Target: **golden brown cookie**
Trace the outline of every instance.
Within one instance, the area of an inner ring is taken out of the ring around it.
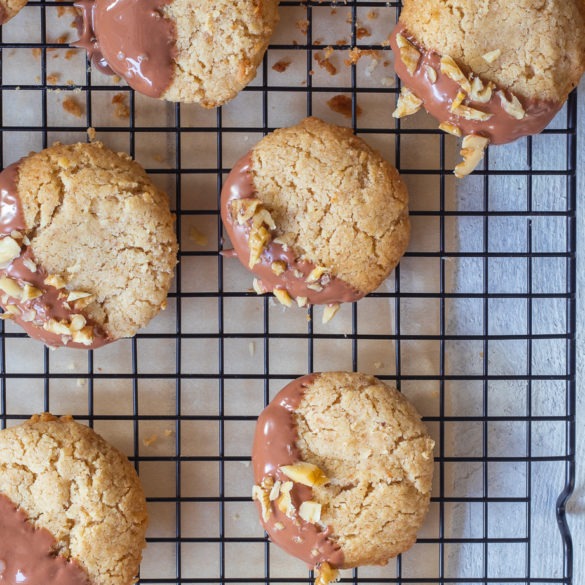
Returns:
[[[585,6],[581,0],[453,0],[447,3],[440,0],[405,0],[398,24],[390,39],[395,55],[395,68],[404,86],[394,116],[399,117],[416,113],[422,106],[441,123],[440,128],[454,135],[467,137],[463,144],[465,161],[455,172],[459,175],[468,174],[481,159],[487,143],[500,144],[542,131],[562,107],[571,91],[578,83],[585,69]]]
[[[28,0],[0,0],[0,25],[4,24],[18,14],[23,7],[27,4]]]
[[[405,251],[409,239],[408,192],[397,171],[363,140],[353,135],[351,130],[332,125],[315,118],[307,118],[298,125],[278,130],[263,138],[232,170],[223,187],[221,209],[224,225],[240,261],[258,277],[255,287],[258,292],[273,291],[281,303],[290,304],[294,298],[300,307],[309,304],[332,304],[357,300],[376,289],[396,266]]]
[[[196,102],[207,108],[219,106],[230,100],[252,80],[268,46],[269,40],[278,21],[278,0],[248,0],[237,2],[226,0],[206,0],[195,2],[191,0],[97,0],[84,4],[84,26],[80,40],[76,44],[90,51],[94,64],[103,70],[109,68],[128,82],[131,87],[149,96],[179,102]]]
[[[433,442],[415,409],[402,394],[373,377],[358,373],[330,372],[305,376],[290,383],[274,398],[258,419],[252,457],[255,483],[254,494],[264,527],[274,542],[311,566],[322,567],[331,577],[331,570],[384,563],[412,546],[429,507],[433,470]]]
[[[32,154],[4,170],[0,175],[0,302],[7,318],[13,319],[32,336],[51,346],[95,348],[120,338],[132,336],[164,307],[176,262],[177,245],[167,196],[155,187],[142,168],[127,155],[113,152],[100,143],[84,144],[70,145],[57,144],[39,153]]]
[[[129,585],[134,582],[139,570],[147,523],[146,500],[136,472],[125,456],[108,444],[92,430],[73,421],[70,417],[58,418],[44,413],[19,426],[0,431],[0,559],[7,582],[64,583],[74,585]]]

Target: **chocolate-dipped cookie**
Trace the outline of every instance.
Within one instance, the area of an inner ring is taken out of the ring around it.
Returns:
[[[22,9],[27,4],[28,0],[0,0],[0,25],[3,25],[19,13]]]
[[[94,65],[103,71],[115,73],[127,81],[132,88],[148,96],[178,102],[196,102],[207,108],[219,106],[230,100],[252,80],[268,46],[269,40],[278,21],[278,0],[246,0],[238,2],[227,0],[140,0],[81,0],[75,5],[83,11],[83,25],[80,40],[73,44],[87,49]]]
[[[326,304],[335,307],[340,303],[356,301],[377,288],[396,266],[405,251],[409,239],[408,192],[397,171],[376,152],[348,129],[331,125],[316,118],[308,118],[295,126],[275,131],[264,138],[234,166],[223,187],[221,201],[221,213],[225,228],[239,260],[257,276],[254,287],[258,293],[273,292],[282,303],[289,306],[295,301],[299,306]]]
[[[285,387],[259,416],[254,439],[252,459],[255,485],[253,491],[263,525],[272,541],[294,556],[320,571],[320,584],[333,579],[337,570],[372,564],[381,565],[412,546],[429,507],[433,470],[433,442],[415,409],[402,394],[373,377],[358,373],[329,372],[301,377]]]
[[[456,175],[463,176],[472,171],[482,158],[486,145],[507,143],[521,137],[541,132],[561,109],[572,89],[577,85],[585,67],[585,8],[581,0],[550,0],[539,2],[532,0],[485,0],[481,2],[457,0],[447,3],[437,0],[405,0],[399,21],[391,36],[391,45],[395,55],[395,69],[404,86],[393,116],[400,117],[412,114],[423,107],[440,122],[440,129],[455,135],[464,137],[462,154],[465,160],[455,170]]]
[[[131,585],[136,581],[145,540],[147,514],[145,497],[135,470],[126,457],[111,446],[92,430],[73,421],[70,417],[58,418],[44,413],[19,426],[0,431],[0,582],[6,585]]]
[[[164,307],[176,263],[177,243],[167,196],[155,187],[142,168],[127,155],[111,151],[99,143],[81,144],[55,145],[39,153],[33,154],[6,168],[0,175],[0,304],[4,311],[3,318],[15,321],[31,336],[53,347],[64,346],[77,348],[94,349],[119,338],[132,336]]]

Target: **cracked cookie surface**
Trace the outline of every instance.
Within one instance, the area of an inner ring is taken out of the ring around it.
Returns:
[[[82,144],[70,145],[57,144],[39,153],[33,154],[20,161],[16,178],[16,193],[21,206],[25,226],[24,233],[29,239],[36,263],[50,275],[57,275],[65,286],[64,291],[83,291],[90,296],[84,298],[83,315],[102,329],[109,340],[132,336],[164,307],[176,264],[177,242],[167,196],[154,185],[142,168],[127,155],[109,150],[100,143]]]
[[[413,36],[426,48],[451,57],[460,65],[489,81],[523,98],[563,103],[572,89],[577,85],[585,67],[585,4],[580,0],[453,0],[405,0],[399,20]],[[484,58],[491,54],[494,58]]]
[[[44,413],[21,425],[0,431],[0,492],[25,513],[34,527],[48,530],[56,541],[55,554],[76,561],[86,572],[92,585],[129,585],[135,581],[145,543],[147,516],[145,497],[137,475],[127,458],[89,428],[74,421],[69,417],[57,418]]]
[[[363,565],[382,564],[411,547],[428,510],[432,485],[434,444],[413,405],[399,392],[371,376],[358,373],[331,372],[318,375],[306,388],[295,414],[299,438],[297,444],[303,460],[318,466],[330,480],[329,484],[313,487],[314,499],[322,505],[321,521],[333,529],[330,538],[342,548],[345,568]]]
[[[164,15],[175,23],[176,35],[173,81],[161,97],[168,100],[183,102],[197,102],[208,108],[219,106],[230,100],[252,80],[268,46],[270,38],[278,21],[278,0],[248,0],[241,2],[226,0],[192,2],[191,0],[173,0],[164,7]]]
[[[305,260],[328,271],[364,295],[376,289],[397,265],[409,242],[408,192],[397,171],[376,151],[349,129],[332,125],[316,118],[307,118],[296,126],[277,130],[261,140],[252,151],[252,175],[257,197],[269,211],[276,225],[275,237],[281,238]]]

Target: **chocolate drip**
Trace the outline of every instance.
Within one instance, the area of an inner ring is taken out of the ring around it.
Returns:
[[[174,22],[164,16],[164,7],[172,0],[80,0],[74,5],[82,11],[82,22],[79,27],[80,39],[72,44],[87,50],[93,64],[102,72],[108,74],[116,73],[126,80],[133,89],[147,96],[158,98],[162,96],[171,83],[174,75],[174,60],[177,54],[176,41],[176,27]]]
[[[258,418],[253,445],[252,460],[255,484],[260,485],[267,476],[277,481],[285,482],[291,480],[280,470],[281,466],[290,465],[302,460],[297,446],[298,434],[294,413],[300,404],[305,390],[319,374],[310,374],[293,381],[280,391]],[[306,522],[296,514],[291,519],[271,501],[271,514],[266,523],[262,519],[262,524],[274,542],[290,554],[302,560],[312,568],[325,561],[335,568],[343,567],[344,557],[340,547],[331,538],[332,531],[330,527],[322,528],[318,525]],[[311,488],[295,482],[290,493],[294,509],[298,510],[302,502],[313,500]]]
[[[36,265],[32,246],[22,243],[21,254],[5,267],[0,269],[0,277],[7,277],[16,281],[21,288],[28,284],[43,292],[39,297],[25,301],[0,292],[3,308],[11,304],[20,310],[12,316],[12,320],[22,327],[29,336],[53,347],[64,346],[83,349],[96,349],[112,341],[98,325],[92,322],[80,311],[73,309],[67,302],[68,291],[45,283],[48,273],[40,266]],[[17,193],[17,187],[19,162],[8,167],[0,173],[0,235],[9,236],[15,232],[25,235],[26,225],[20,200]],[[42,326],[52,320],[69,322],[74,315],[83,315],[93,332],[91,346],[72,341],[71,337],[61,335],[45,330]],[[36,270],[32,269],[35,264]]]
[[[258,263],[252,268],[252,272],[258,276],[265,292],[271,292],[275,289],[284,289],[293,297],[306,297],[308,304],[328,304],[357,301],[365,295],[338,277],[326,275],[319,284],[323,290],[314,290],[306,280],[309,275],[317,266],[313,263],[303,259],[290,247],[270,241],[264,250]],[[244,199],[254,197],[256,190],[253,182],[251,153],[248,153],[235,164],[223,187],[221,197],[221,215],[227,232],[233,245],[237,256],[244,266],[248,267],[250,256],[249,240],[250,224],[239,225],[232,215],[231,202],[237,199]],[[272,263],[279,261],[285,262],[286,268],[279,276],[272,269]]]
[[[440,122],[449,122],[459,127],[464,135],[477,134],[487,137],[492,144],[504,144],[525,136],[539,133],[546,127],[563,106],[563,104],[541,100],[529,99],[516,95],[525,110],[525,115],[523,119],[518,120],[506,112],[496,91],[503,91],[509,99],[509,94],[501,88],[495,87],[491,98],[486,104],[471,100],[467,102],[472,108],[492,115],[490,119],[485,121],[475,120],[468,120],[451,112],[450,107],[461,89],[458,83],[451,79],[440,70],[441,55],[434,51],[424,48],[405,28],[400,21],[391,34],[390,43],[395,55],[395,70],[404,85],[423,101],[424,109]],[[401,59],[396,37],[399,33],[408,39],[421,54],[417,68],[412,76]],[[427,67],[432,67],[436,73],[436,80],[433,84],[427,73]]]
[[[56,540],[50,532],[44,529],[36,529],[28,522],[26,514],[15,506],[9,498],[0,494],[0,583],[8,585],[89,585],[90,581],[84,569],[76,561],[69,561],[63,557],[55,555]]]

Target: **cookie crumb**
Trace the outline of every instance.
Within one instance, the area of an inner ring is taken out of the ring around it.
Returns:
[[[195,227],[191,227],[189,233],[189,237],[191,241],[198,245],[203,247],[208,244],[208,239],[206,235],[201,232]]]
[[[327,56],[324,56],[320,53],[315,53],[314,58],[320,67],[324,69],[332,76],[337,75],[337,70],[335,66],[329,60]]]
[[[352,99],[346,95],[341,94],[334,96],[326,102],[330,109],[336,113],[343,115],[344,117],[351,118],[352,114]],[[362,113],[362,109],[356,104],[356,117],[359,117]]]
[[[274,64],[272,67],[273,70],[279,73],[284,73],[291,63],[291,60],[288,58],[283,58]]]
[[[372,36],[371,35],[370,31],[366,28],[362,26],[361,26],[356,29],[356,39],[360,39]]]
[[[38,59],[41,57],[42,52],[40,48],[36,47],[31,50],[34,57]]]
[[[76,381],[76,386],[78,387],[82,387],[86,386],[87,382],[87,380],[83,378],[78,378]]]
[[[154,434],[151,435],[151,436],[147,438],[142,441],[144,446],[146,447],[150,447],[158,441],[158,435]]]
[[[64,56],[66,60],[70,60],[71,58],[77,54],[77,50],[75,49],[68,49],[65,54]]]
[[[378,19],[379,15],[379,14],[376,10],[372,10],[368,12],[367,17],[368,20],[374,20]]]
[[[57,84],[60,78],[60,73],[53,73],[48,75],[47,76],[47,84],[53,85]]]
[[[174,436],[174,430],[170,429],[165,429],[164,432],[165,437],[169,438],[170,437]]]
[[[68,42],[69,38],[69,33],[65,33],[63,34],[53,41],[48,41],[57,44],[65,44]]]
[[[382,362],[376,361],[378,362],[374,362],[374,364],[373,364],[376,369],[381,369],[383,366],[384,365],[383,362]]]
[[[361,49],[357,47],[353,47],[349,52],[349,58],[344,61],[347,66],[349,66],[353,64],[357,64],[362,57],[368,56],[376,60],[380,60],[381,58],[379,50],[367,49]]]
[[[116,117],[120,119],[128,119],[130,116],[130,111],[129,107],[127,103],[127,93],[117,93],[112,98],[112,103],[114,106],[114,112]]]
[[[88,127],[86,131],[90,142],[93,142],[96,138],[96,132],[95,128],[91,127]]]
[[[81,118],[83,114],[83,108],[76,99],[72,97],[68,97],[63,100],[62,105],[63,109],[68,113],[78,118]]]
[[[298,20],[296,23],[296,27],[301,33],[306,35],[308,31],[309,25],[309,21],[307,20]]]

